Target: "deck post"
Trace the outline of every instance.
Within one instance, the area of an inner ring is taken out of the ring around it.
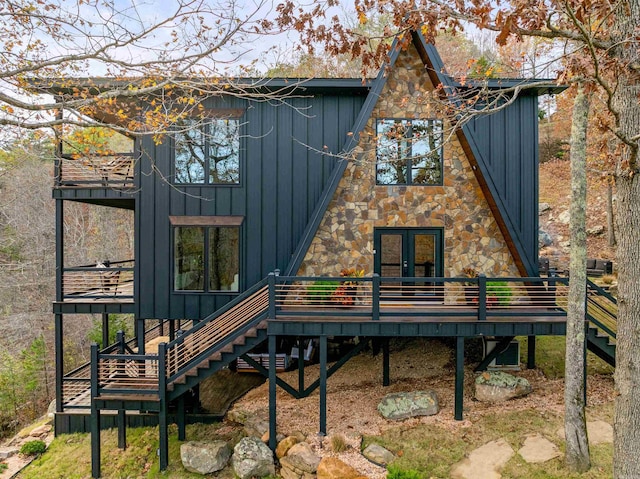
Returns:
[[[124,450],[126,449],[126,413],[124,409],[119,409],[117,413],[118,439],[118,448]],[[124,333],[121,329],[116,335],[118,347],[118,354],[125,354],[125,337]],[[108,343],[108,342],[103,344],[103,349]]]
[[[537,336],[533,335],[528,336],[527,344],[528,348],[527,355],[527,369],[535,369],[536,365],[536,337]]]
[[[168,411],[166,381],[166,343],[160,343],[158,346],[158,383],[159,405],[159,467],[160,471],[166,470],[168,466]]]
[[[64,296],[63,276],[64,262],[64,207],[63,200],[57,199],[55,204],[56,206],[55,214],[56,236],[56,301],[61,302]]]
[[[487,297],[487,277],[483,274],[478,275],[478,320],[486,320],[487,307],[486,303]]]
[[[90,365],[91,373],[91,396],[90,400],[91,408],[91,416],[90,420],[91,428],[91,468],[92,478],[99,478],[101,475],[101,470],[100,457],[101,453],[100,444],[100,411],[97,405],[97,400],[99,387],[98,366],[98,357],[99,351],[97,343],[91,344],[91,361]]]
[[[135,325],[136,330],[135,332],[137,340],[138,352],[140,354],[145,354],[145,319],[137,319]]]
[[[587,383],[588,379],[587,374],[587,343],[588,339],[589,322],[585,320],[584,323],[584,331],[583,352],[583,401],[585,408],[587,405]],[[585,311],[587,311],[587,305],[585,305]],[[585,303],[587,300],[585,296]]]
[[[277,337],[274,335],[268,335],[268,342],[269,366],[269,439],[269,447],[274,453],[277,445],[277,425],[276,402],[276,389],[277,385],[276,364],[276,342]]]
[[[382,343],[383,361],[383,386],[389,386],[390,382],[390,366],[389,349],[389,345],[390,341],[389,338],[384,338]]]
[[[301,396],[304,392],[305,386],[304,370],[305,366],[304,362],[305,358],[304,338],[298,336],[298,391]]]
[[[102,348],[106,348],[109,344],[109,314],[107,313],[102,313]]]
[[[372,320],[379,320],[380,316],[380,277],[378,273],[374,273],[372,277]]]
[[[184,441],[186,438],[186,423],[185,402],[185,398],[183,393],[178,399],[177,404],[177,415],[178,437],[178,441]]]
[[[455,379],[455,399],[454,416],[455,420],[463,420],[463,406],[464,384],[464,342],[465,338],[459,335],[456,339],[456,361],[455,368],[456,366]]]
[[[319,337],[320,347],[320,361],[319,394],[320,398],[319,411],[319,434],[325,436],[327,429],[326,425],[327,421],[327,397],[326,399],[327,391],[327,336],[325,335]]]
[[[268,315],[268,319],[275,319],[276,317],[276,272],[272,272],[268,274],[268,288],[269,296]]]
[[[55,317],[55,364],[56,386],[56,412],[63,412],[63,394],[64,366],[63,362],[64,354],[63,348],[64,344],[63,337],[63,314],[58,313],[54,315]]]

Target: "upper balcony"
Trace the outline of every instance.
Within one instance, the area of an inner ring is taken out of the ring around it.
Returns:
[[[128,152],[119,153],[80,155],[62,155],[56,159],[53,198],[70,199],[84,199],[96,201],[119,198],[131,200],[135,189],[135,172],[137,153]],[[132,208],[131,204],[122,206]]]

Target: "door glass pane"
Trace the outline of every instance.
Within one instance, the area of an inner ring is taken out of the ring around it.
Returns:
[[[209,229],[209,291],[238,291],[239,279],[239,228],[233,227],[218,227]]]
[[[383,234],[380,236],[381,258],[381,268],[380,275],[383,277],[402,277],[403,245],[403,236],[400,234]]]
[[[436,277],[435,265],[436,245],[435,236],[430,234],[414,234],[414,248],[415,254],[413,259],[414,263],[414,277]]]
[[[184,291],[204,291],[204,229],[200,227],[177,227],[175,230],[175,243],[174,286],[175,290]]]

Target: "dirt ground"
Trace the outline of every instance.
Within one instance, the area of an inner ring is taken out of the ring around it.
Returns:
[[[454,421],[454,364],[451,349],[439,341],[421,338],[406,342],[402,341],[391,345],[390,366],[391,385],[387,387],[382,387],[382,355],[372,356],[371,352],[365,352],[352,359],[341,369],[329,378],[327,385],[327,435],[339,433],[347,434],[355,432],[367,435],[378,435],[386,429],[398,424],[385,420],[377,411],[377,405],[386,394],[404,391],[431,389],[436,392],[441,410],[436,416],[410,419],[402,423],[408,426],[423,423],[436,424],[451,430],[467,427],[475,420],[485,414],[501,411],[534,408],[541,405],[556,412],[563,412],[563,379],[549,380],[538,370],[523,370],[514,374],[525,378],[531,383],[533,391],[529,396],[497,405],[478,402],[473,397],[475,375],[472,370],[476,363],[465,366],[464,421]],[[296,400],[279,387],[277,391],[278,430],[285,435],[300,431],[305,433],[318,430],[319,410],[319,396],[317,390],[307,398]],[[589,405],[596,405],[611,401],[613,397],[613,378],[609,376],[590,376],[588,383]],[[249,392],[233,406],[268,417],[268,383]],[[306,367],[308,385],[318,378],[319,372],[318,364]],[[278,375],[293,386],[297,385],[298,371],[290,371]]]

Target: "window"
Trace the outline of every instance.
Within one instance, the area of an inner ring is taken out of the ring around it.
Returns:
[[[443,132],[442,121],[433,119],[378,119],[376,132],[377,138],[376,183],[383,185],[442,185],[442,154]]]
[[[239,166],[240,162],[239,153],[240,147],[239,120],[235,118],[209,118],[205,119],[191,119],[183,121],[175,134],[175,183],[196,184],[239,184]]]
[[[239,246],[240,230],[239,226],[175,226],[174,231],[174,290],[179,291],[216,292],[239,292]]]

